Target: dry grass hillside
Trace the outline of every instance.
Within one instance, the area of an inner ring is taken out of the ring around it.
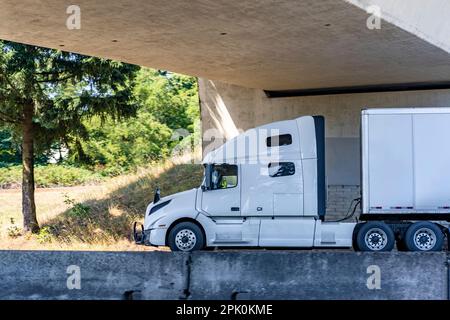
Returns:
[[[131,238],[131,226],[133,221],[143,221],[143,215],[146,207],[152,200],[156,186],[160,187],[162,196],[171,194],[196,187],[200,184],[203,171],[201,165],[189,164],[177,164],[173,162],[166,162],[161,164],[139,169],[136,173],[117,177],[98,185],[92,186],[61,188],[38,189],[36,193],[37,212],[42,231],[38,235],[22,234],[20,229],[21,223],[21,189],[0,190],[0,249],[39,249],[62,250],[153,250],[148,247],[136,246]]]

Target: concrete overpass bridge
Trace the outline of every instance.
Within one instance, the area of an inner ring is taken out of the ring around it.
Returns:
[[[75,3],[80,9],[80,28],[67,29],[67,20],[73,12],[67,9],[74,2],[65,0],[0,0],[0,38],[30,44],[87,54],[191,75],[199,77],[200,96],[203,131],[215,129],[226,139],[235,136],[238,132],[264,123],[310,114],[323,114],[327,120],[327,155],[330,213],[344,212],[347,208],[349,200],[357,196],[359,184],[359,111],[365,107],[431,106],[450,106],[450,20],[450,3],[445,0],[429,0],[425,3],[419,0],[273,0],[222,0],[212,1],[115,0],[103,1],[79,0]]]

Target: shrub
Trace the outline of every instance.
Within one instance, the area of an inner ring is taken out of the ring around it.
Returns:
[[[82,168],[64,165],[48,165],[44,166],[37,166],[35,169],[35,181],[37,187],[46,187],[69,186],[81,185],[97,183],[103,180],[104,176],[97,172]],[[21,185],[22,175],[22,166],[13,166],[6,168],[0,168],[0,188],[7,188],[18,187]]]
[[[68,195],[64,195],[65,200],[64,201],[65,204],[71,206],[71,207],[68,211],[68,215],[73,217],[78,218],[84,219],[88,217],[91,209],[90,207],[81,203],[77,203],[75,200],[71,199]]]
[[[10,166],[12,167],[0,168],[0,188],[4,188],[17,187],[21,184],[22,175],[21,166]]]
[[[48,226],[43,226],[39,231],[39,232],[36,237],[39,243],[47,243],[52,242],[52,237],[51,228]]]
[[[15,225],[15,221],[14,218],[10,218],[10,222],[11,224],[7,229],[8,236],[12,238],[16,238],[20,236],[21,235],[21,231],[19,227]]]

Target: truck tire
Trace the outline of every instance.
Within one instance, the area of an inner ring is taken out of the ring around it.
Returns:
[[[420,221],[412,224],[407,230],[405,234],[404,241],[405,246],[408,251],[442,251],[444,239],[444,235],[440,228],[435,224],[430,222],[424,221]]]
[[[364,224],[358,223],[355,227],[353,232],[352,239],[352,244],[354,251],[361,251],[359,247],[358,248],[357,238],[359,231]]]
[[[195,223],[189,222],[181,222],[173,227],[170,231],[168,237],[168,245],[172,251],[178,251],[189,252],[203,249],[205,242],[204,236],[202,230]]]
[[[372,222],[367,222],[361,225],[357,234],[356,241],[358,249],[362,251],[374,251],[372,252],[390,251],[394,248],[395,242],[395,237],[394,233],[391,229],[386,223],[382,222],[374,221],[370,221]]]

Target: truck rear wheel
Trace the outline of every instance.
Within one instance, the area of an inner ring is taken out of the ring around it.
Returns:
[[[438,226],[430,222],[423,221],[414,223],[408,228],[405,234],[404,241],[405,247],[410,251],[441,251],[443,248],[444,235]]]
[[[168,240],[168,244],[172,251],[178,251],[189,252],[203,249],[205,241],[202,230],[194,223],[190,222],[181,222],[172,228],[169,233]]]
[[[393,232],[390,227],[386,224],[382,222],[366,222],[360,227],[356,237],[356,241],[358,249],[362,251],[372,251],[377,252],[386,251],[390,251],[394,248],[395,242],[395,237]]]

